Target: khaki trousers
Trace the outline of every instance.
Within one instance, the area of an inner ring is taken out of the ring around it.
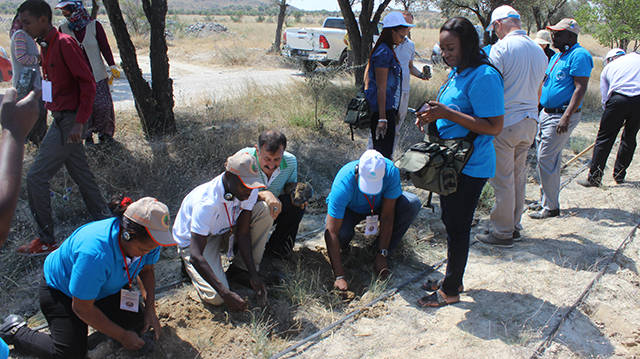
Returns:
[[[537,128],[537,121],[528,117],[517,123],[505,128],[499,136],[494,137],[493,142],[496,153],[496,175],[488,181],[494,189],[495,197],[495,203],[492,209],[490,216],[494,236],[500,239],[508,239],[512,238],[514,230],[522,230],[521,221],[525,197],[526,176],[525,172],[527,153],[536,136]]]
[[[252,211],[250,229],[251,242],[253,259],[257,271],[260,264],[273,222],[268,207],[264,201],[258,201]],[[184,261],[188,273],[196,290],[202,301],[214,305],[220,305],[224,303],[224,300],[207,281],[202,278],[193,265],[190,260],[190,246],[183,248],[178,247],[178,252]],[[222,243],[227,243],[232,232],[228,232],[220,235],[210,235],[204,248],[203,255],[212,270],[216,276],[225,287],[230,288],[222,265],[221,254]],[[234,260],[234,264],[243,270],[247,270],[246,264],[238,251]],[[236,226],[232,229],[236,232]]]

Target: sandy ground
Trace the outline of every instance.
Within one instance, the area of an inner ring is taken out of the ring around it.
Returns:
[[[499,249],[476,243],[471,248],[465,278],[465,289],[460,303],[437,309],[426,309],[418,306],[417,299],[426,294],[419,287],[425,276],[329,332],[285,357],[322,358],[425,358],[436,357],[459,358],[531,358],[563,316],[588,287],[588,295],[568,317],[549,346],[541,356],[545,358],[640,358],[640,279],[636,265],[640,252],[640,242],[634,237],[607,267],[608,261],[640,219],[640,168],[635,162],[629,170],[626,184],[616,185],[611,178],[612,155],[602,188],[582,188],[572,180],[560,194],[561,216],[539,222],[523,215],[523,240],[510,249]],[[160,341],[155,344],[155,352],[129,353],[113,340],[96,340],[97,346],[90,354],[90,358],[254,358],[269,357],[303,339],[371,300],[359,297],[370,284],[367,270],[345,261],[351,286],[358,298],[338,306],[334,312],[314,312],[285,300],[277,288],[270,288],[269,305],[263,309],[257,306],[251,291],[240,287],[231,287],[253,302],[254,308],[244,313],[229,313],[226,308],[201,305],[189,284],[180,284],[158,293],[157,309],[163,328]],[[284,83],[295,77],[296,70],[245,71],[208,69],[206,73],[193,66],[172,64],[178,102],[199,94],[182,89],[185,83],[205,91],[222,94],[241,89],[243,81],[252,81]],[[429,250],[410,259],[405,257],[392,260],[393,273],[389,288],[403,283],[446,255],[445,237],[436,196],[436,213],[424,208],[405,238],[428,243]],[[330,290],[331,272],[325,257],[322,231],[299,238],[294,257],[286,262],[272,261],[275,268],[303,267],[316,273],[320,286]],[[166,252],[157,268],[158,287],[180,281],[179,263],[175,253]],[[325,211],[319,203],[305,216],[299,232],[303,235],[322,227]],[[572,134],[594,141],[598,123],[585,121]],[[37,311],[37,303],[26,294],[11,307]],[[562,177],[563,181],[579,170],[591,155],[587,155],[567,168]],[[119,94],[126,81],[116,81],[114,96],[118,106],[127,106],[127,96]],[[533,174],[527,189],[529,201],[539,200],[538,187]],[[478,224],[472,229],[477,233],[489,227],[488,213],[478,213]],[[229,88],[214,88],[213,84],[221,82],[215,76],[223,77]],[[405,183],[405,189],[413,191],[425,199],[427,194]],[[591,282],[606,265],[605,274],[590,287]],[[441,278],[445,270],[442,266],[432,277]],[[566,148],[563,160],[571,158],[572,152]],[[38,260],[29,263],[37,268]]]

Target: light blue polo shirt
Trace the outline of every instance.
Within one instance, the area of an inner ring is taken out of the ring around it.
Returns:
[[[347,207],[356,213],[365,214],[370,214],[371,210],[370,201],[373,205],[374,212],[382,206],[382,198],[397,199],[402,195],[402,191],[399,171],[393,164],[391,160],[385,158],[386,167],[381,193],[375,196],[368,196],[361,192],[356,181],[355,170],[358,160],[350,162],[342,167],[334,179],[331,190],[326,201],[328,207],[327,211],[330,216],[337,219],[343,219]]]
[[[89,223],[76,230],[60,247],[46,258],[44,265],[44,274],[48,286],[61,291],[70,297],[76,297],[83,300],[98,300],[118,292],[129,282],[123,258],[118,241],[120,218],[109,218],[104,220]],[[160,253],[160,246],[143,256],[137,258],[128,265],[131,278],[135,278],[145,266],[154,264],[158,261]]]
[[[573,77],[590,77],[590,73],[594,66],[592,57],[589,52],[576,43],[566,53],[558,52],[550,60],[546,71],[541,94],[540,103],[543,107],[551,109],[557,109],[569,104],[575,90],[575,85]]]
[[[452,109],[471,116],[483,118],[505,115],[504,98],[504,83],[501,74],[494,68],[485,64],[477,67],[464,69],[460,74],[456,74],[456,67],[450,72],[447,82],[441,87],[438,101]],[[462,172],[470,177],[481,178],[490,178],[495,176],[496,160],[495,151],[492,141],[494,136],[486,135],[479,135],[474,142],[474,151]],[[437,119],[436,123],[441,139],[464,138],[470,131],[466,128],[447,119]]]
[[[0,337],[0,359],[7,359],[10,351],[8,346]]]
[[[401,67],[396,59],[394,51],[388,47],[385,43],[382,43],[371,56],[370,61],[370,65],[368,74],[369,80],[369,86],[365,91],[365,96],[373,112],[378,112],[377,88],[378,88],[375,76],[375,68],[388,68],[386,95],[385,110],[398,109],[400,95],[402,88]]]

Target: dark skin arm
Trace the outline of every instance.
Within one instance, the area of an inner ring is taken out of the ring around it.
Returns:
[[[392,232],[395,215],[395,207],[397,199],[389,199],[383,197],[380,218],[379,241],[378,250],[388,249]],[[374,260],[374,268],[377,275],[385,274],[382,272],[389,269],[386,258],[379,253],[377,253]]]
[[[190,261],[196,270],[204,280],[208,282],[224,300],[231,311],[243,311],[248,307],[248,303],[243,300],[239,295],[234,292],[232,292],[222,284],[213,271],[204,257],[203,252],[207,241],[207,237],[191,232],[190,257]]]
[[[422,126],[442,118],[447,119],[464,127],[480,135],[491,135],[496,136],[500,134],[503,127],[504,115],[484,118],[475,117],[456,111],[437,101],[430,101],[429,104],[432,107],[426,111],[416,113],[416,125],[424,132]]]
[[[161,326],[155,310],[155,282],[154,265],[146,265],[141,271],[138,276],[138,281],[141,292],[145,302],[145,308],[143,332],[145,332],[152,328],[154,329],[155,339],[158,340],[160,336]]]
[[[335,277],[339,277],[344,276],[344,272],[340,256],[340,245],[338,235],[340,229],[343,221],[343,219],[337,219],[327,215],[325,234],[325,241],[333,272]],[[344,278],[340,278],[334,280],[334,287],[342,291],[346,291],[348,288],[348,284]]]
[[[560,135],[564,134],[568,131],[569,121],[571,117],[579,107],[582,102],[588,86],[589,77],[575,77],[574,75],[573,80],[574,78],[575,89],[569,104],[567,108],[560,119],[556,129],[556,133]]]
[[[378,68],[374,68],[376,81],[377,81],[377,96],[379,116],[380,120],[386,119],[386,97],[387,79],[389,68]],[[388,127],[388,122],[379,121],[376,128],[376,139],[380,138],[384,138]]]
[[[0,111],[0,123],[2,127],[2,140],[0,144],[0,247],[4,244],[10,229],[13,214],[17,204],[22,177],[24,141],[36,121],[39,113],[38,104],[39,91],[29,93],[27,97],[16,103],[17,93],[15,89],[9,88],[5,94]]]
[[[249,231],[252,211],[242,210],[237,220],[235,237],[242,257],[247,267],[249,273],[251,286],[258,296],[263,298],[266,302],[267,292],[266,286],[259,276],[253,259],[250,233]]]

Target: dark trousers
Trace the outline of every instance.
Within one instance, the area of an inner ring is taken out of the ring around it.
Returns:
[[[458,295],[458,289],[463,283],[463,277],[468,257],[470,238],[470,232],[475,210],[483,188],[487,179],[470,177],[464,174],[460,174],[459,179],[458,190],[454,193],[446,196],[442,195],[440,197],[441,211],[442,210],[441,218],[446,228],[447,233],[448,251],[448,263],[442,289],[445,294],[453,296]]]
[[[422,205],[418,197],[410,192],[404,192],[401,196],[397,198],[395,206],[393,226],[390,242],[387,249],[391,253],[398,245],[408,229],[418,215]],[[345,213],[338,235],[341,247],[347,246],[355,234],[355,226],[367,217],[370,213],[361,214],[355,212],[347,207]],[[381,214],[381,208],[373,212],[376,216]],[[378,247],[378,239],[374,243],[376,251]]]
[[[603,174],[606,162],[619,131],[624,126],[622,137],[615,164],[613,175],[616,180],[623,180],[626,174],[626,170],[629,166],[633,158],[636,147],[636,137],[640,127],[640,95],[629,97],[614,92],[605,105],[605,109],[602,116],[590,167],[589,180],[600,183]]]
[[[394,108],[386,111],[386,118],[388,122],[387,131],[383,138],[381,135],[380,138],[376,140],[376,128],[378,124],[379,112],[374,112],[372,116],[370,125],[373,147],[376,151],[380,152],[383,156],[389,159],[393,159],[391,158],[393,151],[394,144],[396,125],[396,116],[397,112]]]
[[[266,249],[278,255],[284,255],[290,252],[294,245],[298,230],[299,224],[306,210],[296,206],[291,201],[291,195],[283,194],[277,198],[282,202],[282,210],[281,212],[274,222],[275,229],[267,242]]]
[[[44,280],[39,289],[41,310],[49,325],[51,334],[31,330],[25,326],[19,329],[14,336],[14,345],[18,351],[43,359],[57,358],[64,359],[85,358],[87,350],[87,340],[88,326],[74,312],[72,308],[72,299],[62,292],[47,286]],[[144,322],[142,306],[137,314],[120,309],[120,292],[96,301],[94,304],[113,322],[128,330],[141,330]]]

